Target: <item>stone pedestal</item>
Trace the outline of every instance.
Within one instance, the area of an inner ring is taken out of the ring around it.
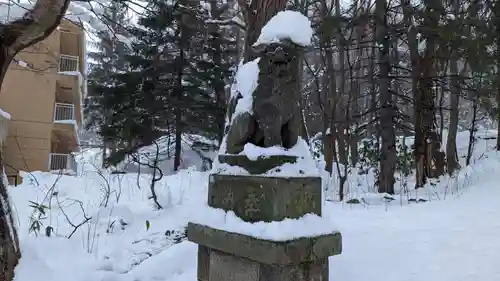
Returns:
[[[203,281],[292,281],[328,281],[328,257],[341,253],[341,233],[334,233],[317,237],[299,239],[287,241],[268,241],[241,234],[226,232],[190,222],[188,226],[188,239],[199,244],[198,257],[198,280]]]
[[[286,241],[271,241],[236,233],[232,233],[193,223],[188,224],[188,240],[199,244],[198,257],[198,281],[328,281],[328,256],[341,254],[341,234],[337,232],[315,237],[302,238]],[[280,221],[286,218],[298,218],[308,213],[321,215],[322,200],[321,195],[321,179],[317,177],[296,177],[292,178],[274,177],[267,177],[255,175],[229,175],[215,174],[210,176],[208,203],[211,207],[232,211],[243,220],[249,222],[266,221],[264,222]]]
[[[280,221],[286,218],[297,218],[301,217],[305,214],[310,213],[321,215],[322,202],[321,195],[321,178],[317,177],[301,177],[293,178],[271,177],[259,176],[211,175],[210,179],[208,195],[208,205],[215,208],[219,208],[228,211],[234,211],[236,215],[245,221],[251,222],[262,221],[268,222],[275,221]]]

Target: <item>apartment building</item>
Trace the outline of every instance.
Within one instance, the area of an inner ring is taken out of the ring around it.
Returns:
[[[85,72],[85,35],[83,29],[74,23],[64,20],[58,28],[45,40],[26,49],[19,53],[11,64],[7,72],[0,95],[0,107],[11,115],[7,139],[4,144],[4,161],[8,178],[11,183],[17,180],[19,171],[63,171],[67,173],[76,172],[76,164],[72,153],[79,151],[78,128],[82,123],[82,101],[86,91],[86,84],[82,74]]]

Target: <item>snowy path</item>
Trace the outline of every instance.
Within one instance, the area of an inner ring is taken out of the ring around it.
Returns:
[[[481,176],[457,198],[403,206],[395,205],[372,205],[368,209],[356,204],[352,209],[347,205],[328,203],[323,211],[342,232],[344,241],[342,255],[330,258],[330,281],[500,281],[500,189],[493,178],[496,174],[486,169],[480,172]],[[118,236],[111,236],[102,243],[100,252],[111,256],[104,260],[102,254],[95,256],[81,251],[81,241],[74,241],[63,238],[23,237],[22,242],[24,256],[18,268],[16,281],[27,281],[40,276],[45,280],[62,281],[70,279],[76,281],[90,280],[105,281],[196,281],[196,244],[186,242],[157,250],[153,244],[133,244],[138,238],[151,239],[158,230],[168,227],[176,228],[184,224],[196,210],[196,205],[206,196],[200,191],[198,197],[188,204],[180,205],[164,212],[155,214],[150,231],[145,233],[142,219]],[[136,265],[137,254],[150,251],[155,254]]]
[[[392,205],[387,209],[383,206],[373,206],[367,209],[361,208],[350,209],[339,204],[328,204],[325,209],[336,225],[341,229],[344,239],[344,251],[342,255],[330,258],[330,281],[338,281],[453,281],[500,281],[500,207],[500,189],[493,181],[479,186],[472,187],[458,198],[424,203],[401,207]],[[196,281],[196,244],[184,242],[169,249],[135,268],[129,274],[103,278],[102,280],[136,281]]]
[[[407,206],[400,208],[393,206],[386,212],[382,205],[375,208],[351,210],[340,210],[340,205],[330,206],[329,211],[333,213],[336,223],[342,231],[344,242],[342,255],[330,258],[330,280],[363,281],[367,280],[402,281],[431,281],[488,281],[500,280],[500,196],[500,187],[494,180],[469,189],[458,199],[450,199]]]

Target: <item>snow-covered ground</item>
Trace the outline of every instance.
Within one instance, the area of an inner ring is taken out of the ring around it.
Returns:
[[[85,165],[78,177],[61,176],[45,173],[26,174],[22,185],[9,188],[16,214],[23,256],[16,272],[16,281],[46,280],[55,281],[79,280],[114,281],[196,281],[196,245],[183,240],[184,228],[188,221],[199,217],[206,203],[208,174],[188,169],[164,178],[155,184],[158,202],[165,209],[157,211],[150,197],[150,175],[120,174],[114,175],[96,170],[92,165]],[[399,281],[425,280],[430,281],[493,281],[500,280],[500,219],[500,189],[495,183],[500,172],[500,155],[491,150],[496,140],[487,137],[497,135],[493,130],[479,133],[480,140],[476,143],[473,164],[465,168],[455,177],[445,177],[435,186],[420,191],[420,195],[431,200],[424,203],[408,203],[406,194],[396,195],[401,199],[387,202],[373,195],[368,179],[349,179],[350,193],[367,194],[365,204],[352,204],[327,202],[324,208],[325,216],[343,235],[343,254],[330,258],[330,280],[364,281],[368,280]],[[458,136],[459,155],[466,150],[468,135],[463,133]],[[37,222],[40,214],[43,218],[38,236],[28,230]],[[44,205],[42,215],[29,201]],[[46,226],[52,227],[51,237],[46,237]],[[98,159],[85,154],[87,161]]]
[[[152,173],[153,169],[144,164],[153,165],[155,159],[158,159],[158,166],[166,176],[174,173],[174,163],[175,141],[171,136],[163,136],[156,140],[156,143],[143,147],[137,151],[136,159],[131,157],[123,161],[118,165],[117,170],[128,172],[136,173],[140,171],[140,173]],[[198,135],[188,134],[183,134],[181,140],[181,162],[180,167],[182,170],[193,166],[197,170],[209,170],[211,165],[207,160],[215,157],[218,147],[218,142]],[[87,161],[86,155],[93,155],[98,158],[102,156],[93,149],[90,150],[77,157],[81,162],[86,163]],[[94,159],[94,161],[101,163],[102,159]],[[141,165],[138,165],[137,160],[141,161]]]

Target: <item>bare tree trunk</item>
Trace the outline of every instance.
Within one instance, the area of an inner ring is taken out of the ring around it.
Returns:
[[[426,45],[423,55],[418,57],[417,65],[419,72],[418,88],[416,93],[415,102],[415,144],[416,178],[416,188],[423,187],[426,182],[427,178],[434,178],[444,173],[445,160],[444,153],[440,151],[441,147],[438,134],[436,130],[435,117],[436,108],[435,103],[435,90],[433,78],[436,72],[435,67],[436,38],[435,29],[439,23],[439,13],[440,9],[435,7],[441,3],[425,1],[426,10],[424,20],[424,25],[427,31],[425,35]]]
[[[341,170],[341,160],[339,160],[339,157],[347,158],[347,149],[342,149],[340,143],[346,143],[345,137],[346,135],[342,133],[337,133],[336,139],[340,140],[339,141],[338,151],[334,145],[333,150],[334,148],[333,153],[335,161],[336,166],[336,170],[339,178],[339,189],[338,193],[339,197],[339,201],[343,201],[344,197],[344,188],[346,181],[347,183],[348,169],[348,165],[344,164]]]
[[[182,141],[182,133],[181,114],[180,109],[176,109],[176,115],[175,120],[176,118],[175,129],[175,143],[174,164],[174,171],[179,171],[181,164]]]
[[[183,78],[186,74],[183,66],[186,58],[185,53],[189,51],[189,34],[187,31],[191,23],[195,21],[192,14],[188,13],[183,13],[180,24],[179,55],[176,64],[177,71],[176,84],[176,94],[181,102],[183,99],[184,92],[183,83]],[[182,149],[182,135],[184,131],[184,124],[182,108],[178,105],[176,106],[174,111],[175,117],[175,141],[174,164],[173,168],[175,172],[179,171],[182,161],[181,157]],[[186,5],[193,5],[196,1],[186,1]]]
[[[500,5],[496,4],[493,10],[493,14],[496,19],[494,23],[496,27],[496,38],[495,42],[496,54],[496,64],[497,68],[496,81],[496,103],[497,107],[500,107],[500,49],[500,16],[499,18],[500,12]],[[500,115],[498,111],[496,112],[497,126],[497,137],[496,150],[500,152]],[[472,17],[476,18],[479,10],[479,5],[474,3],[471,9],[473,12]]]
[[[246,22],[247,28],[245,38],[244,62],[250,61],[256,58],[257,56],[252,47],[258,38],[264,25],[275,15],[280,11],[285,11],[287,0],[257,0],[249,2],[245,0],[237,0],[242,9]]]
[[[336,41],[339,48],[338,62],[340,67],[340,84],[336,99],[335,99],[333,115],[341,117],[341,122],[335,122],[335,118],[333,124],[336,130],[336,139],[338,144],[336,162],[339,179],[339,200],[342,201],[344,196],[344,188],[348,176],[349,154],[350,124],[350,98],[346,98],[347,93],[346,92],[347,72],[346,67],[347,63],[346,58],[348,52],[346,39],[343,32],[340,23],[336,27]],[[340,0],[335,0],[335,17],[339,19],[341,17]],[[340,172],[340,164],[344,165],[343,166],[342,172]],[[337,78],[335,77],[330,77],[331,81]]]
[[[470,164],[475,143],[475,134],[476,130],[477,116],[478,104],[477,97],[474,97],[473,102],[473,110],[472,115],[473,113],[471,125],[469,129],[469,137],[468,150],[466,160],[466,166],[470,165]]]
[[[27,11],[25,15],[21,18],[8,23],[0,25],[0,90],[8,68],[12,60],[18,52],[27,47],[43,40],[49,36],[58,26],[70,3],[70,0],[38,0],[32,9]],[[17,234],[12,216],[6,181],[2,178],[0,182],[0,270],[0,281],[9,281],[13,279],[14,275],[14,269],[21,255]],[[1,163],[2,177],[5,177],[4,173],[3,160]]]
[[[443,140],[444,128],[445,128],[444,124],[445,118],[445,114],[444,109],[445,105],[444,104],[446,90],[445,92],[445,86],[444,84],[441,88],[440,86],[440,97],[439,104],[440,118],[439,137],[440,140]]]
[[[107,155],[108,143],[106,140],[103,140],[102,155],[102,161],[101,168],[105,168],[106,164]]]
[[[324,128],[323,149],[324,159],[326,164],[325,169],[328,173],[333,173],[333,162],[336,157],[336,141],[335,112],[337,93],[336,76],[334,66],[334,56],[332,48],[333,46],[332,37],[333,27],[327,19],[331,17],[330,10],[326,1],[320,1],[321,5],[320,12],[322,20],[319,28],[322,32],[320,34],[320,45],[323,52],[323,59],[326,71],[322,78],[322,90],[321,88],[322,98],[321,102],[323,105],[323,124]]]
[[[497,137],[496,150],[499,151],[500,151],[500,117],[497,117]],[[499,93],[497,95],[497,104],[500,104],[500,88],[498,91]]]
[[[349,165],[348,153],[349,145],[349,130],[350,122],[349,118],[350,110],[349,98],[346,98],[346,85],[347,79],[346,60],[347,44],[340,24],[337,24],[335,32],[335,40],[338,46],[338,54],[339,74],[329,78],[333,80],[339,78],[339,86],[337,95],[334,106],[334,116],[338,116],[340,122],[335,122],[334,126],[336,127],[336,139],[338,146],[338,152],[337,156],[340,163],[345,166]],[[335,0],[335,17],[339,19],[341,17],[340,4],[340,0]],[[343,190],[343,185],[340,185],[339,190]]]
[[[452,49],[452,54],[450,62],[451,86],[451,91],[449,99],[450,101],[450,118],[448,128],[447,142],[446,146],[447,168],[447,172],[451,175],[460,168],[458,159],[456,143],[456,139],[458,128],[458,119],[459,121],[458,112],[458,107],[460,99],[460,94],[461,94],[458,69],[457,63],[456,52]]]
[[[6,177],[2,169],[2,176],[0,184],[0,280],[11,281],[14,277],[14,270],[21,255],[18,238],[17,231],[14,223],[10,201],[7,190],[8,183],[5,179]],[[2,150],[0,154],[1,165],[3,166]]]
[[[325,163],[325,170],[331,174],[333,171],[333,163],[335,146],[335,142],[333,136],[330,132],[331,131],[327,131],[323,138],[323,152]]]
[[[219,71],[215,71],[214,75],[213,84],[213,89],[215,93],[215,98],[218,108],[220,107],[220,112],[217,112],[218,138],[219,143],[221,143],[224,135],[225,117],[224,113],[227,106],[225,83],[222,73]],[[214,24],[208,25],[208,35],[212,37],[211,41],[211,50],[213,57],[214,65],[218,66],[222,64],[223,60],[221,54],[222,52],[221,47],[222,43],[221,40],[222,32],[219,26]],[[226,8],[221,8],[217,7],[217,0],[210,0],[209,2],[212,19],[216,20],[220,20],[222,14]]]
[[[351,79],[351,92],[352,100],[351,98],[350,119],[354,124],[354,129],[350,135],[349,142],[351,161],[352,168],[356,166],[359,160],[359,156],[358,147],[359,136],[360,104],[360,82],[363,76],[362,71],[362,64],[361,62],[363,53],[361,43],[362,38],[360,32],[361,28],[358,28],[356,43],[357,52],[356,53],[356,63],[354,64]],[[354,119],[353,116],[357,116]]]
[[[390,88],[390,72],[389,49],[390,44],[389,39],[386,14],[387,4],[385,0],[376,0],[377,36],[377,40],[379,48],[378,55],[379,70],[380,76],[378,80],[381,110],[380,113],[381,133],[380,170],[378,181],[378,192],[385,193],[394,194],[394,186],[395,180],[394,176],[396,165],[396,145],[394,125],[395,110],[393,103],[393,97]]]
[[[154,144],[156,148],[156,152],[152,168],[153,168],[153,172],[150,184],[151,197],[153,201],[158,209],[162,209],[162,205],[158,202],[158,198],[156,193],[155,186],[156,182],[157,182],[162,179],[163,175],[163,173],[161,170],[158,166],[159,163],[160,147],[157,142],[158,141],[154,141]],[[159,173],[159,177],[156,176],[157,173]],[[140,167],[140,162],[139,165]]]
[[[500,151],[500,114],[497,113],[497,137],[496,150],[499,151]],[[497,79],[499,80],[497,83],[498,83],[497,89],[496,100],[497,106],[500,106],[500,72]]]
[[[329,132],[329,136],[325,140],[327,142],[325,146],[325,159],[327,166],[327,171],[331,173],[333,170],[333,160],[337,158],[337,139],[336,114],[337,94],[337,90],[333,57],[333,53],[329,47],[326,48],[325,55],[325,59],[327,72],[324,77],[327,82],[322,84],[324,88],[323,91],[326,95],[325,100],[325,107],[324,105],[325,116],[324,120],[326,127],[327,132]],[[332,40],[328,39],[329,42],[328,45],[331,46],[331,41]]]
[[[368,115],[368,122],[367,131],[368,137],[372,138],[379,129],[378,127],[377,114],[377,94],[376,90],[375,67],[375,56],[376,44],[371,44],[370,51],[368,67],[368,82],[370,86],[370,102],[369,109],[370,113]],[[379,150],[378,146],[376,149]]]
[[[416,168],[416,179],[422,179],[423,175],[423,162],[421,158],[423,154],[417,142],[417,136],[419,143],[421,138],[420,121],[421,117],[418,116],[419,112],[417,100],[419,96],[418,82],[420,74],[419,71],[419,56],[418,52],[417,31],[412,19],[412,8],[409,0],[402,0],[405,27],[408,27],[408,44],[410,52],[411,66],[411,74],[412,96],[413,102],[414,104],[413,121],[415,132],[415,141],[414,148]]]

